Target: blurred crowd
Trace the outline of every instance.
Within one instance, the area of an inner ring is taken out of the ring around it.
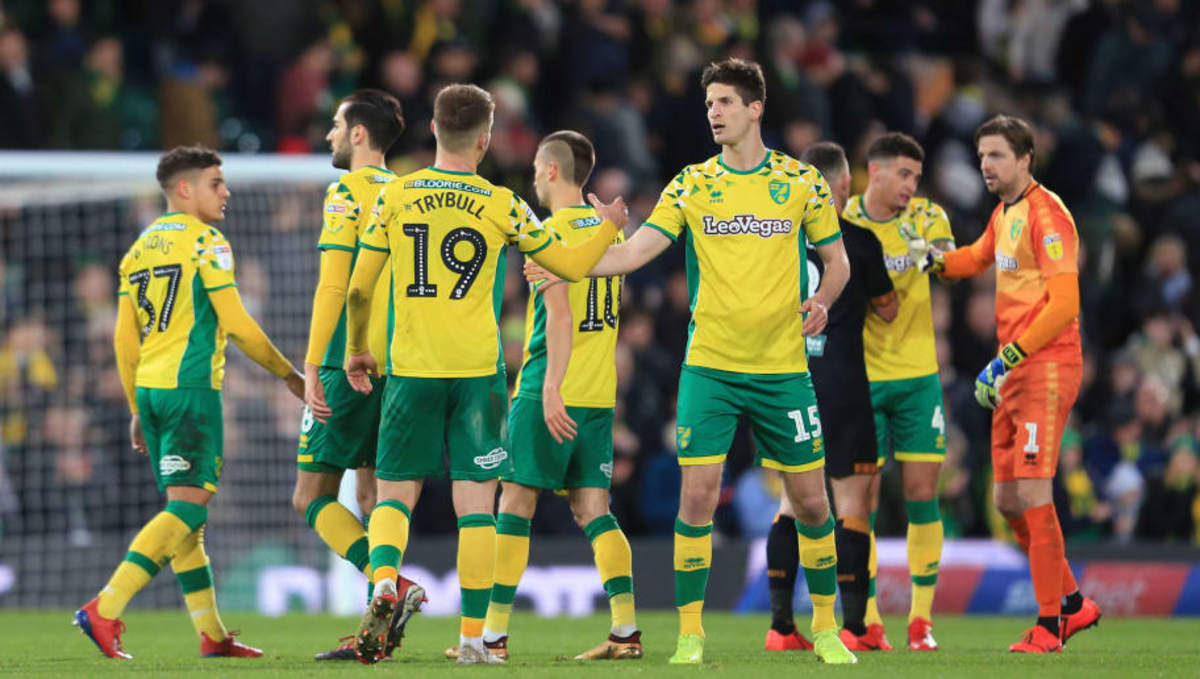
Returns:
[[[1173,0],[496,0],[48,0],[0,4],[0,148],[153,150],[198,141],[226,150],[325,153],[324,136],[338,98],[363,85],[389,90],[402,101],[409,128],[388,155],[398,172],[430,163],[432,96],[446,82],[473,81],[487,86],[498,102],[492,148],[480,173],[531,198],[531,162],[539,137],[564,126],[584,131],[596,144],[599,161],[590,186],[603,199],[625,195],[635,224],[650,211],[667,177],[716,152],[705,119],[698,71],[710,60],[731,54],[758,60],[767,76],[765,135],[769,146],[797,155],[813,140],[834,139],[849,152],[857,192],[866,187],[864,148],[885,129],[912,133],[926,148],[922,193],[945,206],[960,244],[978,238],[995,203],[980,180],[971,139],[975,126],[997,111],[1026,117],[1037,126],[1036,176],[1065,200],[1081,232],[1085,383],[1062,449],[1056,495],[1068,540],[1200,542],[1200,298],[1192,272],[1200,271],[1200,119],[1200,4]],[[39,474],[63,490],[54,520],[86,531],[109,519],[87,510],[135,482],[149,484],[149,469],[124,453],[121,428],[94,423],[124,420],[109,348],[116,258],[154,211],[153,197],[110,209],[118,217],[88,228],[79,248],[38,268],[14,254],[0,254],[0,407],[7,453],[0,475],[0,516],[29,515],[21,485],[37,481],[12,470],[30,462],[15,449],[49,455]],[[672,410],[689,317],[682,253],[676,248],[627,279],[622,301],[613,511],[630,534],[670,535],[679,495]],[[973,402],[973,377],[996,352],[992,275],[951,286],[936,284],[932,298],[949,432],[941,495],[948,536],[1003,535],[1004,525],[990,510],[989,414]],[[227,230],[236,250],[247,237],[262,240],[254,265],[239,257],[241,286],[257,285],[268,326],[298,361],[307,329],[319,187],[298,205],[268,195],[239,223],[235,188]],[[236,454],[274,460],[270,475],[284,485],[278,511],[286,518],[295,408],[259,385],[231,376],[226,402],[238,401],[236,421],[272,432]],[[774,474],[749,467],[753,443],[740,431],[729,464],[716,527],[728,536],[764,534],[780,489]],[[505,292],[502,331],[511,379],[520,363],[526,289],[513,262]],[[435,485],[417,513],[417,531],[453,530],[447,492]],[[903,531],[904,519],[896,469],[886,469],[880,533]],[[30,214],[0,216],[2,253],[12,253]],[[570,532],[569,512],[543,511],[534,523],[543,532]],[[296,248],[286,262],[271,249]]]

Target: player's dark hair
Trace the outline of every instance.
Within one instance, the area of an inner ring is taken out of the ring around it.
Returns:
[[[1002,136],[1007,142],[1017,158],[1028,154],[1032,165],[1035,150],[1034,131],[1029,123],[1020,118],[1000,114],[988,120],[978,127],[974,135],[974,142],[977,148],[980,140],[983,136],[996,135]]]
[[[733,86],[745,105],[757,101],[765,103],[766,95],[765,80],[760,65],[754,62],[731,57],[721,61],[709,63],[702,73],[701,82],[702,87],[706,89],[710,84],[717,83]]]
[[[814,143],[805,149],[801,156],[801,161],[816,168],[827,181],[848,171],[847,158],[844,149],[836,142],[823,141]]]
[[[869,147],[867,151],[867,158],[868,162],[893,159],[897,157],[905,157],[923,163],[925,156],[923,148],[912,136],[899,132],[891,132],[878,137]]]
[[[544,147],[551,143],[558,142],[565,144],[570,151],[571,171],[570,179],[573,184],[581,187],[585,185],[595,165],[595,153],[593,145],[585,135],[572,130],[560,130],[549,135],[540,142],[539,147]]]
[[[161,157],[157,166],[156,177],[160,185],[164,191],[169,191],[176,178],[183,173],[196,170],[203,170],[209,167],[222,165],[222,159],[216,151],[202,146],[180,146],[172,149]]]
[[[434,121],[437,127],[439,141],[453,151],[460,151],[474,141],[473,134],[489,122],[494,109],[494,101],[490,93],[474,84],[452,84],[441,89],[436,96],[434,104]]]
[[[367,132],[370,149],[377,151],[386,152],[405,129],[405,123],[400,102],[389,93],[376,89],[358,89],[343,100],[345,121],[348,129],[362,124]]]

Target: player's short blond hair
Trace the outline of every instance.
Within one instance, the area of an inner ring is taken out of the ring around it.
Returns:
[[[546,155],[557,163],[564,178],[574,186],[582,187],[587,183],[595,163],[595,152],[592,143],[581,133],[571,130],[560,130],[549,135],[540,142],[538,152]]]
[[[495,105],[491,94],[474,84],[452,84],[441,89],[436,96],[434,104],[434,119],[438,144],[443,148],[452,152],[461,152],[467,150],[474,144],[478,134],[490,126]]]

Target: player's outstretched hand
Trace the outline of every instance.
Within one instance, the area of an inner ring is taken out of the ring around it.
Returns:
[[[299,373],[294,371],[285,378],[285,383],[289,391],[297,398],[303,402],[305,399],[305,378]]]
[[[909,256],[919,272],[924,273],[932,272],[939,273],[944,269],[945,261],[943,253],[929,244],[927,240],[916,231],[912,225],[905,223],[900,225],[899,230],[901,235],[905,240]]]
[[[551,435],[557,443],[561,444],[564,440],[573,441],[577,433],[577,423],[567,414],[559,389],[547,386],[543,391],[543,406],[544,420]]]
[[[377,374],[377,362],[370,352],[351,355],[346,364],[346,377],[352,388],[361,393],[369,395],[372,391],[373,387],[369,376]]]
[[[328,418],[332,416],[332,411],[326,402],[323,385],[320,379],[319,366],[311,364],[305,364],[305,382],[304,400],[313,415],[319,422],[326,423]]]
[[[818,335],[823,332],[827,325],[828,319],[828,310],[826,306],[815,299],[815,297],[810,297],[804,301],[800,307],[799,312],[805,315],[803,321],[803,334],[806,336],[813,336]]]
[[[526,258],[523,271],[524,275],[529,283],[534,283],[554,278],[553,274],[548,271],[530,258]]]
[[[624,202],[622,197],[619,196],[610,203],[606,204],[601,202],[597,196],[593,193],[588,193],[588,199],[591,204],[596,210],[600,217],[614,224],[618,229],[623,230],[628,222],[628,209]]]
[[[135,451],[142,455],[147,455],[147,448],[143,432],[140,423],[140,418],[138,414],[134,414],[131,419],[130,428],[130,436],[132,447]]]

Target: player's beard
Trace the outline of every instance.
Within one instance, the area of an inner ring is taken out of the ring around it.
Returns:
[[[352,150],[348,144],[340,147],[334,145],[332,156],[332,164],[336,169],[349,170],[352,152]]]

